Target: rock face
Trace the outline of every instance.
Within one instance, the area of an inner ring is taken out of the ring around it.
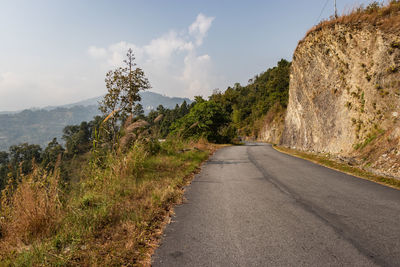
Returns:
[[[260,131],[260,136],[257,138],[260,140],[274,144],[279,144],[281,139],[282,133],[284,128],[285,114],[285,109],[279,106],[274,106],[276,107],[271,108],[267,114],[266,115],[263,122],[263,126]]]
[[[361,24],[355,25],[335,24],[310,32],[299,44],[293,57],[289,94],[289,101],[283,134],[281,140],[281,144],[295,149],[326,153],[347,157],[357,157],[370,150],[364,161],[374,154],[377,159],[384,155],[394,155],[390,167],[400,162],[400,122],[400,35],[396,33],[388,33],[371,24]],[[383,149],[371,149],[373,144],[381,143],[385,143]],[[390,175],[400,176],[399,168],[389,171]],[[391,142],[384,142],[383,138],[387,138]]]

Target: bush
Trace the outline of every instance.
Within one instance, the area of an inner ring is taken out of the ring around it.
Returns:
[[[149,153],[151,155],[155,155],[159,153],[161,149],[161,147],[160,143],[157,139],[151,138],[151,139],[146,141],[146,149]]]
[[[172,126],[172,133],[181,137],[198,140],[204,138],[211,142],[219,143],[232,141],[228,140],[228,136],[224,136],[221,134],[226,133],[223,129],[229,125],[230,121],[229,114],[225,111],[220,103],[211,100],[209,101],[200,101],[193,107],[187,115],[175,122]]]
[[[378,11],[381,7],[381,4],[379,2],[375,1],[371,3],[365,8],[365,11],[369,14],[371,14]]]

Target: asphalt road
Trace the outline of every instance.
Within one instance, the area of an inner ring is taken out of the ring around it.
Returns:
[[[152,257],[152,266],[396,266],[400,266],[400,191],[341,173],[276,151],[268,144],[248,144],[244,146],[228,147],[217,151],[203,167],[201,173],[197,175],[185,194],[187,201],[175,209],[176,214],[166,229],[160,246]]]

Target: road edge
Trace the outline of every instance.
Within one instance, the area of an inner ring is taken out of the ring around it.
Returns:
[[[336,161],[330,158],[302,151],[291,149],[273,144],[272,146],[276,151],[299,158],[306,160],[325,167],[334,170],[350,175],[354,177],[369,181],[385,186],[398,190],[400,190],[400,180],[394,178],[377,175],[371,172],[364,170],[360,168]]]
[[[138,263],[144,266],[152,266],[152,258],[155,252],[159,247],[163,239],[163,235],[167,226],[171,223],[171,219],[175,214],[174,210],[176,206],[184,204],[186,190],[189,185],[191,185],[196,176],[200,173],[205,163],[219,150],[230,145],[219,145],[213,144],[209,149],[209,153],[206,159],[200,163],[194,171],[184,177],[185,183],[180,189],[181,195],[178,201],[169,204],[166,209],[167,211],[162,220],[157,232],[153,235],[149,245],[150,249],[147,252],[144,258]]]

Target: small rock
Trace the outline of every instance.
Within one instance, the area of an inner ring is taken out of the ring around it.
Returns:
[[[349,158],[348,160],[348,164],[351,166],[357,165],[357,161],[353,158]]]

